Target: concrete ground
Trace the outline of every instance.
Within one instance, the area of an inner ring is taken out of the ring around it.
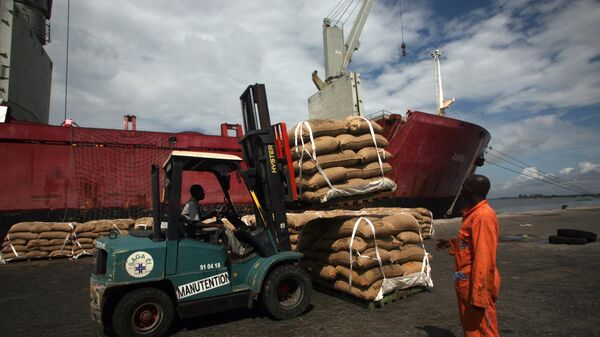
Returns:
[[[573,209],[505,215],[500,217],[501,237],[498,252],[498,264],[502,277],[501,295],[497,305],[500,331],[502,336],[600,336],[598,316],[600,309],[600,246],[598,242],[580,246],[552,245],[547,243],[548,236],[556,233],[556,228],[574,228],[600,233],[600,208],[590,209]],[[435,240],[428,240],[425,245],[433,255],[432,274],[434,285],[430,292],[420,293],[379,309],[369,310],[329,295],[314,292],[311,309],[302,316],[288,321],[275,321],[255,310],[242,310],[196,318],[178,323],[173,332],[174,336],[361,336],[422,336],[437,337],[462,336],[462,330],[459,324],[452,277],[453,265],[452,257],[434,249]],[[73,261],[65,259],[9,263],[0,267],[0,336],[101,336],[100,328],[89,319],[88,279],[92,269],[91,257]],[[437,221],[435,238],[450,238],[456,235],[460,219]]]

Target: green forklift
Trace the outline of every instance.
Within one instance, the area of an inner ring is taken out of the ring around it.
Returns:
[[[258,304],[276,319],[289,319],[304,313],[310,304],[312,286],[309,278],[298,265],[303,254],[291,251],[285,204],[297,200],[293,169],[289,170],[291,159],[285,124],[270,125],[269,116],[264,85],[256,84],[248,87],[241,97],[245,134],[241,141],[243,158],[235,155],[201,152],[173,151],[163,166],[165,182],[163,192],[165,203],[160,203],[160,169],[156,166],[152,167],[152,195],[154,227],[152,231],[131,230],[130,235],[112,235],[95,240],[95,268],[90,280],[91,318],[101,324],[106,332],[122,336],[162,336],[168,333],[175,319],[181,319],[239,308],[251,308]],[[227,237],[219,230],[209,231],[199,228],[196,236],[187,236],[182,229],[185,224],[181,216],[181,200],[182,174],[187,171],[208,172],[215,176],[223,190],[224,204],[217,212],[217,223],[227,219],[235,228],[234,235],[247,249],[243,256],[232,255],[227,246]],[[231,177],[243,180],[252,196],[257,225],[251,226],[241,220],[229,196]]]

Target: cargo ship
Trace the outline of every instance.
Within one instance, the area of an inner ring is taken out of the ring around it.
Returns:
[[[124,116],[123,129],[103,129],[80,127],[68,119],[60,126],[48,125],[52,62],[42,47],[48,42],[48,26],[52,4],[52,0],[3,0],[0,4],[1,20],[10,24],[0,24],[0,54],[7,56],[0,58],[0,188],[0,236],[13,224],[20,221],[83,221],[102,218],[137,217],[149,215],[150,206],[150,168],[152,164],[162,165],[171,150],[189,150],[241,154],[238,140],[242,135],[241,125],[222,123],[220,135],[208,135],[195,132],[152,132],[135,130],[136,116]],[[482,163],[483,152],[490,138],[489,133],[480,126],[444,116],[410,110],[405,116],[385,112],[369,117],[384,127],[386,137],[390,143],[388,149],[394,156],[391,163],[394,170],[388,176],[399,185],[393,195],[372,202],[379,205],[430,208],[437,217],[447,212],[466,176]],[[323,117],[322,109],[328,109],[327,118],[337,118],[340,110],[344,115],[363,115],[360,89],[360,74],[341,72],[316,86],[320,90],[309,99],[309,118]],[[220,203],[218,183],[212,177],[186,176],[182,188],[183,194],[194,180],[203,179],[207,197],[205,205]],[[251,200],[241,181],[233,180],[231,189],[233,201],[239,206],[249,205]],[[327,53],[335,55],[329,43],[325,42],[326,68],[334,69],[332,60],[327,61]],[[331,99],[340,97],[350,103],[335,103],[340,109],[331,108]],[[323,28],[339,29],[334,24]],[[319,84],[316,72],[312,80]],[[353,51],[355,47],[343,47]]]

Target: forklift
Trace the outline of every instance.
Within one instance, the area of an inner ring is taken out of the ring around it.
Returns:
[[[163,166],[166,182],[162,193],[167,205],[160,205],[160,170],[155,164],[151,168],[152,179],[153,230],[133,230],[127,235],[112,235],[96,239],[94,248],[95,267],[90,280],[91,317],[102,325],[106,333],[122,336],[162,336],[168,333],[175,319],[181,319],[239,308],[253,308],[257,303],[276,319],[286,320],[303,314],[311,302],[312,286],[309,276],[298,266],[303,254],[291,251],[285,204],[297,200],[296,189],[290,154],[285,123],[270,125],[269,115],[264,84],[255,84],[248,87],[241,96],[245,135],[240,141],[243,158],[236,155],[185,151],[173,151]],[[217,224],[226,218],[235,228],[235,237],[247,247],[249,252],[242,256],[232,256],[227,249],[227,238],[216,231],[189,237],[182,232],[181,202],[182,174],[187,171],[208,172],[216,177],[223,191],[224,205],[217,211]],[[243,179],[252,198],[256,222],[255,226],[248,225],[241,220],[229,196],[231,176]],[[161,206],[166,207],[162,217]]]

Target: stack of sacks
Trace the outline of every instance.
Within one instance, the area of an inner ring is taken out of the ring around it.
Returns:
[[[73,256],[90,255],[94,247],[94,243],[95,239],[101,236],[108,236],[112,230],[121,235],[126,235],[136,222],[132,219],[116,219],[114,220],[99,220],[89,221],[78,225],[75,229],[75,243],[73,249]]]
[[[302,122],[290,130],[290,141],[293,163],[300,199],[304,201],[324,203],[334,198],[379,192],[396,190],[396,183],[383,176],[393,168],[386,162],[391,158],[391,154],[383,149],[390,143],[382,136],[383,128],[377,124],[361,117],[351,116],[344,120],[321,120],[315,119]]]
[[[430,257],[426,252],[420,235],[418,221],[409,213],[400,213],[382,217],[373,216],[361,217],[344,215],[335,217],[324,217],[315,219],[305,224],[297,249],[304,253],[303,266],[311,275],[314,282],[349,294],[363,300],[378,300],[388,293],[418,285],[431,286],[429,261]]]
[[[76,224],[74,223],[55,223],[33,222],[24,222],[13,225],[10,229],[2,244],[2,259],[7,261],[13,259],[64,256],[71,256],[73,245],[73,234]]]

